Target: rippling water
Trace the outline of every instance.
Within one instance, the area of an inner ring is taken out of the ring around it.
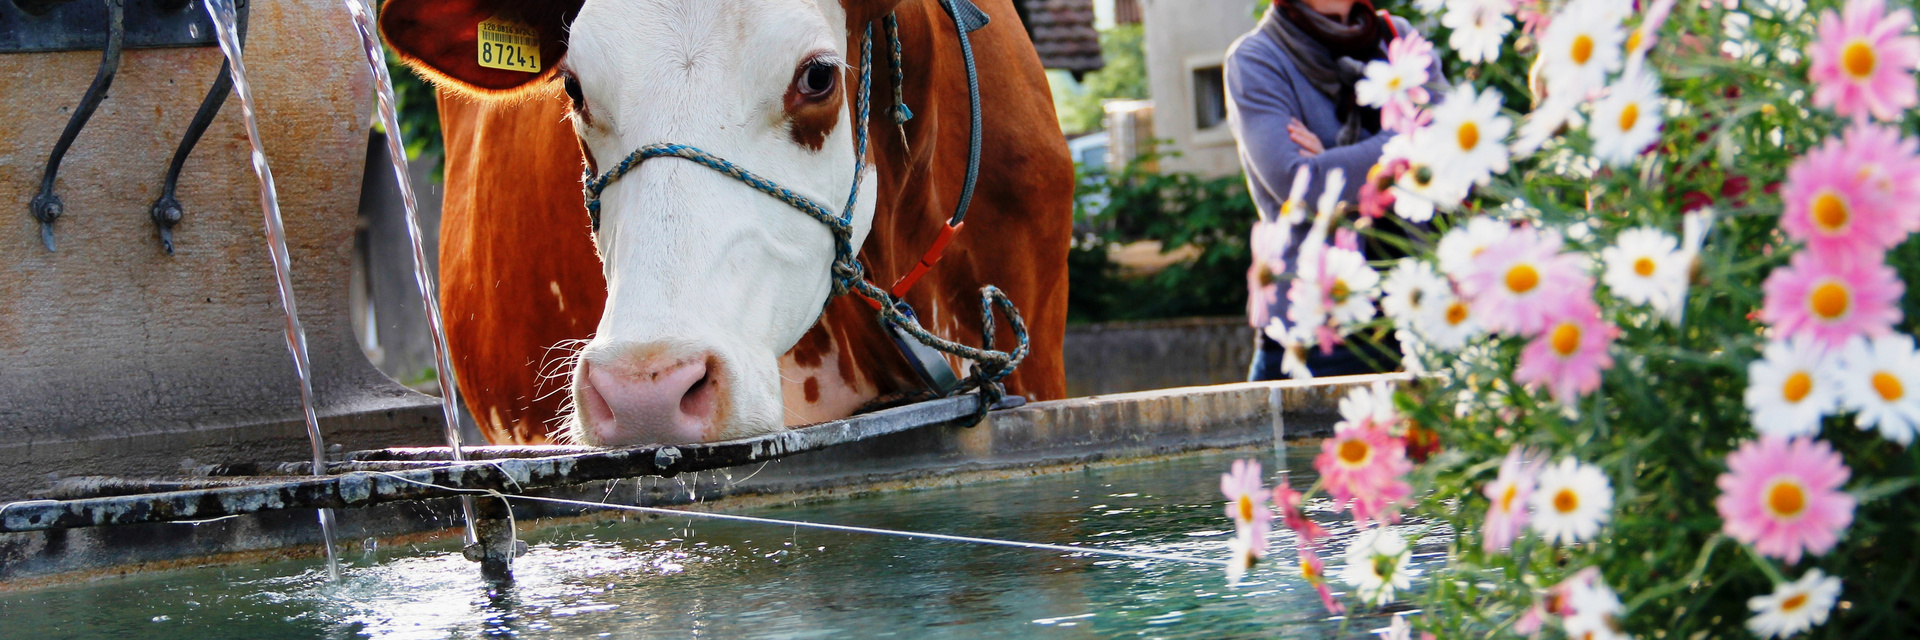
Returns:
[[[544,528],[526,533],[532,552],[516,561],[514,586],[490,591],[452,543],[349,553],[340,583],[330,585],[318,560],[170,572],[0,597],[0,638],[119,637],[170,638],[352,637],[419,638],[513,636],[568,638],[609,637],[915,638],[1132,636],[1182,638],[1362,636],[1387,623],[1380,614],[1331,620],[1298,573],[1285,532],[1271,541],[1281,552],[1237,588],[1227,588],[1219,566],[1077,556],[1040,551],[676,518],[633,517],[627,520]],[[1218,476],[1237,454],[1204,454],[1030,478],[735,511],[744,515],[1223,558],[1230,528],[1224,519]],[[1321,502],[1312,514],[1337,536],[1327,552],[1333,574],[1351,528]],[[1439,540],[1415,545],[1415,570],[1438,562]],[[1312,451],[1293,447],[1292,468],[1309,470]],[[1304,489],[1311,479],[1296,472],[1293,483]],[[1423,527],[1402,527],[1410,537]]]

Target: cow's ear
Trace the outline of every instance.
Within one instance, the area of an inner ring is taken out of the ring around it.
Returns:
[[[474,94],[496,96],[514,94],[534,83],[549,77],[566,52],[566,32],[584,0],[386,0],[380,16],[380,27],[385,40],[409,66],[443,87]]]

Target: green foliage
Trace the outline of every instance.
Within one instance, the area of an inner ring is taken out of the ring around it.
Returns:
[[[1758,357],[1765,328],[1750,315],[1762,305],[1761,282],[1795,250],[1777,230],[1782,201],[1761,185],[1778,185],[1793,159],[1846,126],[1839,118],[1811,106],[1805,54],[1815,36],[1814,15],[1840,2],[1814,0],[1799,14],[1753,10],[1744,37],[1723,28],[1730,16],[1720,3],[1679,2],[1649,63],[1662,79],[1661,92],[1680,106],[1668,111],[1659,146],[1627,168],[1591,170],[1584,164],[1592,143],[1578,128],[1480,190],[1473,207],[1567,231],[1569,250],[1595,256],[1621,229],[1645,225],[1677,232],[1688,194],[1712,195],[1720,216],[1702,253],[1681,328],[1600,292],[1607,319],[1622,330],[1600,390],[1567,409],[1510,381],[1524,339],[1495,336],[1484,349],[1430,360],[1438,375],[1401,397],[1403,412],[1440,433],[1448,451],[1417,471],[1416,484],[1431,490],[1417,513],[1453,527],[1448,567],[1429,576],[1423,626],[1443,638],[1511,637],[1510,624],[1550,586],[1585,567],[1596,566],[1626,604],[1625,630],[1643,638],[1744,637],[1748,598],[1773,592],[1773,575],[1795,578],[1815,566],[1844,580],[1842,603],[1811,637],[1916,637],[1920,625],[1920,447],[1904,447],[1856,428],[1850,416],[1828,418],[1821,433],[1853,470],[1847,489],[1862,501],[1836,549],[1791,566],[1761,558],[1721,535],[1722,521],[1713,504],[1728,453],[1756,436],[1742,399],[1749,364]],[[1481,534],[1489,502],[1479,491],[1496,476],[1498,459],[1518,445],[1597,464],[1609,473],[1616,504],[1599,541],[1560,549],[1525,534],[1511,552],[1483,552]],[[1527,105],[1526,73],[1533,51],[1515,52],[1510,45],[1498,62],[1453,73],[1505,93],[1510,118]],[[1906,283],[1920,282],[1920,247],[1909,241],[1887,256]],[[1903,333],[1920,326],[1920,301],[1907,297]],[[1754,53],[1738,59],[1720,50],[1728,39]],[[1472,211],[1437,225],[1463,224]],[[1910,115],[1900,128],[1911,133],[1917,120]]]
[[[443,178],[443,143],[437,108],[435,89],[405,65],[389,50],[387,60],[389,74],[393,82],[402,137],[410,160],[426,157],[435,163],[431,176],[437,182]]]
[[[1143,169],[1154,157],[1137,159],[1118,173],[1080,173],[1076,196],[1076,238],[1069,256],[1069,322],[1088,322],[1237,314],[1244,313],[1247,268],[1250,260],[1248,237],[1257,212],[1246,190],[1245,177],[1206,178],[1180,173],[1163,174]],[[1145,278],[1126,278],[1108,259],[1108,247],[1143,240],[1160,240],[1166,252],[1189,244],[1202,250],[1196,260],[1176,264]]]
[[[1063,130],[1071,135],[1100,130],[1104,125],[1104,101],[1112,99],[1146,99],[1149,94],[1143,46],[1143,27],[1138,24],[1125,24],[1116,26],[1101,33],[1100,38],[1105,67],[1086,75],[1080,91],[1067,98],[1060,118]]]

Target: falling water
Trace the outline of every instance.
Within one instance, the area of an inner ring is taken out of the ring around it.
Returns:
[[[220,47],[229,61],[234,94],[240,100],[244,122],[252,150],[251,164],[261,185],[260,194],[271,261],[281,304],[285,313],[285,337],[294,361],[306,427],[312,447],[314,475],[325,474],[325,448],[314,408],[308,352],[304,330],[300,323],[292,285],[288,250],[274,182],[257,125],[256,111],[247,79],[236,27],[236,11],[232,0],[203,0],[212,17]],[[334,543],[333,516],[331,509],[320,509],[319,516],[330,578],[337,580],[339,573],[337,553]]]
[[[376,80],[378,115],[386,134],[387,147],[401,196],[413,258],[416,283],[424,305],[435,357],[435,368],[440,386],[445,436],[452,460],[459,462],[466,460],[459,431],[457,388],[438,303],[436,287],[429,269],[403,140],[397,114],[397,106],[392,82],[385,63],[384,52],[376,30],[374,13],[363,0],[344,0],[361,40],[367,61]],[[468,544],[478,541],[474,525],[475,507],[472,497],[462,498]]]

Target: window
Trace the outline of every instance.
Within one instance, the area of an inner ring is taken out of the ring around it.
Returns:
[[[1192,82],[1196,128],[1201,131],[1217,128],[1225,123],[1227,115],[1223,67],[1218,65],[1195,68],[1192,71]]]

